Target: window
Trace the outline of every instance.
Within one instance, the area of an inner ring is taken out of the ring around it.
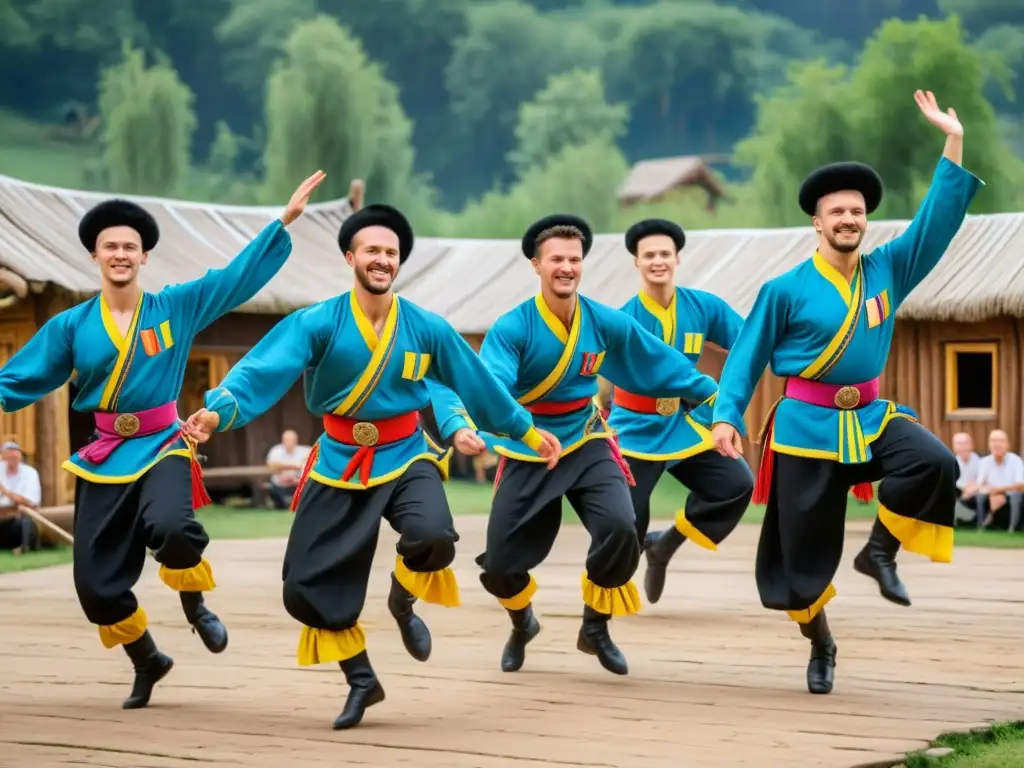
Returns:
[[[994,342],[972,342],[968,343],[950,343],[945,345],[946,383],[946,418],[967,419],[989,419],[996,416],[998,384],[998,344]]]

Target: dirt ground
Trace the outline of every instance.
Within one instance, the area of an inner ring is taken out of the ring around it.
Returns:
[[[433,655],[426,664],[408,657],[384,603],[395,550],[390,530],[383,534],[364,618],[372,659],[388,695],[385,702],[370,709],[361,727],[343,733],[330,730],[347,692],[336,665],[302,669],[294,664],[298,627],[280,605],[280,572],[284,541],[215,542],[208,551],[219,585],[209,602],[230,627],[231,644],[222,656],[209,655],[184,624],[176,597],[159,582],[151,561],[137,591],[158,642],[177,662],[146,710],[120,710],[131,683],[130,665],[120,649],[106,651],[80,614],[67,566],[0,577],[0,766],[32,767],[184,768],[199,763],[211,766],[360,766],[436,768],[525,768],[580,765],[589,768],[887,766],[941,733],[1024,716],[1022,689],[1024,618],[1024,552],[960,548],[951,566],[934,565],[916,556],[901,554],[901,568],[915,605],[903,609],[883,601],[871,581],[852,571],[851,560],[865,537],[865,527],[851,529],[829,616],[839,647],[836,688],[831,696],[811,696],[804,687],[807,646],[787,617],[761,609],[752,576],[758,526],[742,526],[716,555],[687,544],[674,563],[662,601],[634,617],[613,622],[613,636],[629,658],[630,675],[615,677],[574,648],[581,606],[579,580],[588,539],[581,526],[565,526],[551,558],[536,574],[540,587],[535,603],[543,626],[520,673],[502,674],[497,663],[509,628],[504,613],[480,586],[472,559],[483,546],[484,517],[460,519],[461,549],[455,566],[463,589],[460,609],[419,606],[435,637]]]

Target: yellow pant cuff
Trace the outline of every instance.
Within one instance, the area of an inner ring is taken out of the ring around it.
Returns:
[[[638,590],[631,580],[624,585],[612,588],[601,587],[593,583],[584,571],[581,582],[583,601],[597,612],[612,616],[624,616],[638,613],[642,607]]]
[[[829,584],[825,591],[812,605],[805,609],[786,611],[790,618],[800,624],[805,624],[810,623],[837,594],[836,590],[833,584]]]
[[[98,625],[100,639],[105,648],[109,649],[119,645],[125,645],[137,641],[145,632],[148,626],[148,619],[144,610],[139,606],[132,615],[125,619],[112,625]]]
[[[431,572],[420,572],[409,570],[400,554],[396,559],[394,574],[399,584],[415,597],[426,602],[441,605],[447,607],[456,607],[461,604],[459,587],[453,570],[449,568]]]
[[[681,509],[677,511],[675,518],[675,528],[690,541],[703,548],[713,551],[717,551],[717,545],[693,525],[686,517],[685,510]]]
[[[198,565],[185,569],[171,569],[161,564],[159,572],[159,577],[167,586],[176,591],[183,592],[193,592],[212,591],[216,585],[212,572],[212,566],[203,558]]]
[[[510,598],[497,598],[498,603],[508,610],[516,611],[526,608],[530,603],[537,590],[538,586],[533,576],[530,575],[528,584],[522,591]]]
[[[952,527],[922,521],[897,514],[879,503],[878,508],[878,516],[882,523],[907,551],[928,557],[934,562],[951,563],[954,543],[954,531]]]
[[[344,661],[353,657],[366,650],[366,637],[361,625],[357,623],[354,627],[343,630],[318,629],[304,626],[301,631],[297,651],[297,663],[301,666],[310,666],[322,663]]]

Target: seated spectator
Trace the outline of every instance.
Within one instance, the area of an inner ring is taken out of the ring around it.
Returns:
[[[23,462],[23,454],[17,442],[5,442],[0,450],[3,466],[0,470],[0,548],[10,550],[16,555],[39,548],[39,538],[35,520],[19,511],[19,506],[38,508],[41,502],[41,485],[38,473],[34,468]]]
[[[266,463],[274,473],[270,479],[269,494],[276,508],[285,509],[289,507],[303,469],[311,451],[311,446],[298,445],[298,436],[294,430],[288,429],[283,432],[280,443],[271,448],[268,453]]]
[[[976,498],[980,488],[978,480],[980,467],[980,458],[973,449],[973,439],[969,434],[961,432],[954,435],[952,439],[952,446],[960,472],[957,482],[958,500],[956,506],[956,524],[973,525],[980,524],[977,511]]]
[[[1020,522],[1022,495],[1024,491],[1024,461],[1016,454],[1009,451],[1009,441],[1005,432],[999,429],[991,431],[988,442],[990,454],[980,460],[978,482],[980,486],[977,496],[977,510],[983,526],[1017,531]]]

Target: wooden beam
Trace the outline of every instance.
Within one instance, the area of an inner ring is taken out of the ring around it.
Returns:
[[[49,530],[65,541],[72,544],[74,543],[74,538],[65,530],[52,522],[38,510],[25,506],[19,506],[19,511],[31,518],[40,525]]]

